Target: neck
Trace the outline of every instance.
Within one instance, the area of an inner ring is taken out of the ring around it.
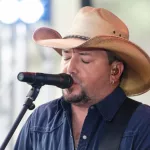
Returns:
[[[87,115],[88,109],[87,107],[83,107],[71,104],[73,105],[71,105],[72,109],[72,124],[73,134],[75,147],[77,147],[79,141],[80,135],[82,128],[85,118]]]
[[[72,117],[75,118],[76,122],[77,120],[81,120],[80,121],[85,119],[86,116],[88,111],[88,107],[84,107],[79,105],[75,105],[73,104],[71,105],[72,109]]]

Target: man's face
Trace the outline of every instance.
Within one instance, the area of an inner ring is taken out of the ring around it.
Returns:
[[[95,100],[95,102],[103,96],[109,88],[110,86],[110,67],[108,59],[107,54],[104,50],[88,49],[89,50],[83,49],[72,49],[70,50],[63,50],[62,53],[62,73],[66,73],[71,75],[74,81],[73,85],[68,89],[64,89],[63,91],[63,95],[66,101],[70,102],[71,103],[90,103],[91,100]]]

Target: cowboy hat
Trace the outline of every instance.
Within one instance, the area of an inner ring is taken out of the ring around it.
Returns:
[[[126,70],[125,75],[122,79],[120,85],[125,92],[129,96],[138,95],[144,93],[150,89],[150,59],[148,55],[138,46],[129,40],[129,32],[127,27],[119,18],[109,11],[105,9],[101,8],[95,8],[87,6],[80,9],[74,20],[71,28],[66,35],[62,38],[60,34],[56,31],[52,29],[46,27],[42,27],[36,30],[33,35],[33,38],[36,43],[40,45],[54,48],[61,56],[62,49],[81,48],[101,48],[106,49],[113,52],[123,60],[126,64]]]

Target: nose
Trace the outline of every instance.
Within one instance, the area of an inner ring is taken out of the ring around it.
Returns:
[[[77,74],[78,72],[78,60],[77,56],[72,56],[68,63],[67,68],[67,73],[70,74]]]

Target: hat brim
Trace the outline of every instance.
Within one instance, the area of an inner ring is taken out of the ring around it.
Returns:
[[[120,85],[128,96],[140,95],[141,94],[147,92],[150,88],[150,58],[140,47],[133,43],[123,38],[114,36],[106,36],[108,35],[101,36],[97,36],[85,41],[80,39],[75,38],[71,38],[63,39],[58,32],[49,28],[41,28],[34,33],[33,38],[36,43],[42,46],[54,48],[61,56],[61,53],[62,49],[81,48],[101,48],[106,49],[115,53],[126,63],[126,71],[123,77]]]

